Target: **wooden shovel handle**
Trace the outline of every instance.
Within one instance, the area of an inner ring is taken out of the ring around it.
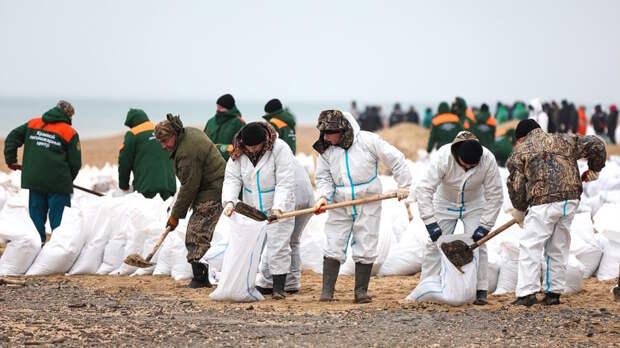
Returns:
[[[359,199],[330,204],[326,205],[323,209],[327,210],[346,207],[354,205],[360,205],[364,204],[383,200],[387,199],[396,198],[398,193],[393,192],[391,193],[383,194],[372,196],[367,197]],[[278,220],[286,218],[294,217],[302,215],[314,214],[316,210],[313,208],[309,208],[305,209],[289,212],[285,213],[278,217]]]
[[[90,193],[97,196],[104,196],[103,194],[86,188],[73,184],[73,187],[77,189],[85,192]],[[17,164],[13,166],[15,167],[14,168],[18,170],[22,170],[22,165]]]
[[[513,218],[498,228],[479,240],[474,244],[472,244],[471,248],[472,250],[480,246],[489,240],[518,222],[517,220]]]
[[[155,245],[151,253],[147,256],[146,261],[149,262],[157,251],[160,246],[163,242],[171,230],[171,226],[168,226],[164,232],[160,237],[158,241]]]

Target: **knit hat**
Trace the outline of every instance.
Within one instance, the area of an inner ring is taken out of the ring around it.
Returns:
[[[482,147],[479,142],[480,141],[474,140],[466,140],[461,142],[458,155],[464,163],[471,165],[479,163],[483,152]]]
[[[71,117],[74,115],[75,111],[73,107],[69,102],[64,100],[59,100],[56,106],[66,115],[69,117]]]
[[[265,141],[266,137],[264,126],[263,126],[258,122],[252,122],[243,127],[240,133],[240,137],[244,145],[250,146],[254,146],[259,144]]]
[[[217,100],[216,104],[227,109],[232,109],[235,105],[235,101],[232,95],[230,94],[227,94],[220,96]]]
[[[516,140],[518,140],[526,136],[533,130],[537,128],[540,128],[540,126],[535,120],[531,119],[526,119],[519,122],[516,128],[515,133]]]
[[[168,140],[173,136],[177,135],[183,132],[183,124],[179,116],[173,116],[172,114],[168,113],[165,120],[160,122],[155,126],[154,133],[156,140],[160,142],[164,142]]]
[[[269,114],[272,113],[276,112],[282,109],[283,108],[282,104],[279,99],[274,99],[276,98],[269,100],[266,104],[264,108],[264,111]]]

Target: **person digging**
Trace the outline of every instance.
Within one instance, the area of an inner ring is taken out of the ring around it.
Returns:
[[[199,129],[191,127],[184,127],[179,117],[168,114],[167,119],[158,123],[155,128],[155,137],[164,149],[168,150],[173,163],[174,170],[181,183],[177,198],[170,215],[166,227],[173,230],[177,227],[179,219],[185,218],[190,207],[194,210],[189,220],[186,233],[185,244],[188,250],[187,259],[192,266],[193,278],[188,286],[194,288],[211,287],[208,276],[208,266],[198,262],[209,248],[215,227],[222,212],[222,208],[220,200],[226,163],[218,150],[205,133]]]

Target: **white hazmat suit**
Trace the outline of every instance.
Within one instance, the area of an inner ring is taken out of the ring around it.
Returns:
[[[463,222],[465,235],[471,237],[479,226],[490,231],[494,225],[502,205],[503,197],[501,178],[494,155],[487,149],[482,147],[483,151],[479,164],[466,171],[457,161],[452,151],[452,145],[466,139],[463,135],[472,136],[470,132],[461,132],[455,139],[453,143],[442,146],[432,157],[427,173],[416,189],[416,196],[421,217],[425,224],[438,223],[442,231],[442,235],[452,235],[459,219]],[[479,259],[477,277],[477,290],[488,290],[488,279],[487,275],[488,259],[486,245],[479,247]],[[433,263],[425,262],[424,264],[437,266],[430,269],[422,269],[422,276],[438,274],[440,268],[438,262]],[[426,247],[425,254],[436,254],[434,242],[429,242]]]
[[[549,118],[547,114],[543,110],[542,105],[540,99],[537,98],[530,101],[529,104],[532,108],[530,111],[529,118],[535,120],[545,132],[548,132],[548,128]]]
[[[353,129],[353,143],[347,150],[338,146],[330,146],[318,157],[315,178],[315,182],[319,195],[334,203],[376,195],[382,193],[382,184],[378,177],[378,161],[381,160],[392,172],[399,188],[410,188],[412,181],[410,171],[403,154],[376,134],[362,130],[349,112],[342,113]],[[381,210],[381,201],[367,204],[329,210],[325,228],[327,239],[327,245],[324,251],[324,256],[344,263],[350,244],[353,262],[371,265],[376,259]]]

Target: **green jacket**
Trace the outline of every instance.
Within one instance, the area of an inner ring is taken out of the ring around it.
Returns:
[[[505,106],[501,105],[497,107],[496,114],[497,122],[500,124],[506,122],[509,120],[509,115],[508,111]]]
[[[528,118],[529,116],[529,111],[525,105],[525,104],[521,102],[517,102],[514,107],[512,114],[513,116],[513,120],[523,120]]]
[[[271,124],[276,130],[280,139],[284,140],[289,146],[294,154],[296,153],[296,136],[295,127],[296,123],[294,115],[289,112],[290,111],[284,109],[280,109],[272,113],[264,115],[263,118]]]
[[[73,190],[72,184],[81,167],[81,148],[78,134],[71,126],[71,119],[58,108],[54,107],[48,111],[40,118],[35,118],[11,131],[5,141],[5,163],[10,164],[17,163],[17,149],[24,145],[21,181],[22,188],[49,193],[71,194]]]
[[[124,190],[129,189],[130,172],[134,172],[133,188],[148,198],[153,198],[157,193],[165,200],[176,193],[176,180],[171,161],[168,154],[155,139],[153,132],[155,126],[148,118],[144,111],[139,109],[130,109],[125,122],[125,126],[129,127],[130,131],[126,132],[123,143],[118,157],[119,187]]]
[[[220,201],[226,163],[212,141],[199,129],[191,127],[185,127],[183,132],[178,136],[175,149],[170,156],[173,160],[175,173],[181,184],[171,215],[178,219],[185,218],[188,210],[192,206],[211,201]]]
[[[241,116],[240,112],[236,107],[236,106],[226,112],[218,112],[210,119],[208,121],[205,127],[204,131],[210,139],[217,147],[224,159],[228,160],[232,146],[233,137],[244,125],[243,121],[238,117]]]
[[[496,127],[497,122],[495,118],[491,116],[488,111],[480,111],[475,115],[476,123],[470,125],[469,131],[473,133],[478,139],[481,145],[485,147],[490,150],[492,150],[494,143]]]
[[[496,138],[494,144],[493,148],[493,152],[497,161],[499,166],[505,167],[507,160],[511,154],[513,149],[513,145],[515,130],[513,129],[508,129],[505,134]]]
[[[446,102],[442,102],[439,107],[437,115],[432,119],[431,130],[427,147],[427,152],[431,152],[433,148],[437,148],[437,149],[446,144],[450,144],[459,132],[463,130],[458,115],[450,113],[450,108]]]

